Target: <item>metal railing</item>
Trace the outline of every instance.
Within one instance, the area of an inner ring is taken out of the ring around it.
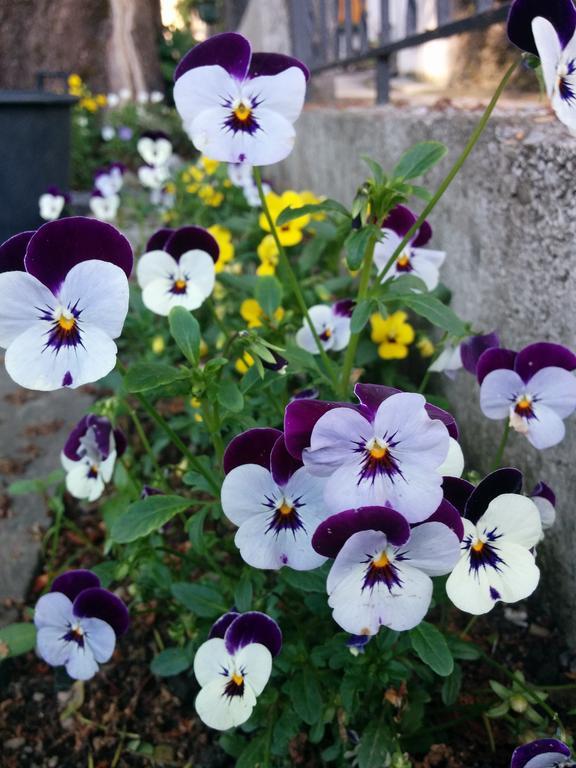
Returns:
[[[500,0],[469,0],[457,3],[465,8],[456,13],[457,0],[435,0],[436,26],[419,31],[419,14],[423,8],[422,2],[430,3],[434,0],[289,0],[293,54],[307,64],[313,74],[374,60],[376,73],[376,101],[380,104],[388,102],[390,93],[390,82],[394,56],[397,52],[435,40],[487,28],[506,19],[512,2]]]

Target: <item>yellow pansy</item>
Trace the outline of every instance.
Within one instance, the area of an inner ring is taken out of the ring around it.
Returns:
[[[197,182],[192,184],[188,184],[186,187],[186,192],[190,193],[191,194],[197,194],[200,186]]]
[[[94,97],[96,102],[99,107],[105,107],[107,104],[107,97],[103,94],[98,94]]]
[[[85,97],[80,100],[80,107],[90,112],[94,113],[98,111],[98,105],[95,99],[91,97]]]
[[[264,321],[268,319],[267,316],[257,300],[253,299],[247,299],[242,302],[240,309],[240,313],[242,317],[247,323],[249,328],[261,327]],[[276,324],[280,323],[284,316],[285,312],[282,307],[278,307],[274,313],[273,319]]]
[[[171,181],[166,184],[164,188],[166,193],[171,194],[175,194],[176,192],[176,188],[175,183]]]
[[[326,198],[320,198],[315,195],[312,191],[308,190],[300,191],[300,196],[302,200],[304,205],[316,205],[323,201]],[[314,220],[320,221],[325,219],[327,215],[323,212],[319,212],[321,213],[312,214],[311,217]]]
[[[202,404],[200,399],[194,397],[190,399],[190,404],[194,411],[193,418],[197,423],[201,423],[203,420],[201,413],[199,413]]]
[[[246,352],[243,356],[236,361],[235,366],[235,370],[239,373],[243,375],[247,373],[249,369],[254,363],[254,359],[250,354]]]
[[[272,234],[268,234],[261,241],[257,248],[257,253],[261,263],[257,270],[257,275],[275,275],[275,269],[278,263],[278,258],[279,254],[276,242]]]
[[[293,191],[286,191],[281,196],[271,191],[266,197],[266,202],[273,220],[275,223],[279,215],[283,210],[289,207],[296,208],[302,207],[304,203],[300,195]],[[280,243],[284,246],[290,246],[295,245],[302,241],[303,237],[302,230],[307,226],[310,221],[310,215],[304,215],[285,224],[277,228]],[[259,218],[260,227],[267,232],[271,231],[267,218],[262,211]]]
[[[223,184],[224,187],[227,188],[231,188],[233,185],[230,179],[224,179]]]
[[[398,311],[385,318],[378,313],[371,316],[371,339],[378,344],[378,355],[383,359],[405,359],[408,355],[408,346],[413,343],[415,336],[414,328],[407,322],[407,314],[402,311]]]
[[[158,335],[153,338],[151,346],[154,354],[159,355],[163,353],[165,349],[165,341],[163,337]]]
[[[205,204],[212,207],[220,207],[224,197],[222,192],[220,192],[210,185],[202,185],[198,191],[198,195]]]
[[[68,78],[68,84],[69,88],[79,89],[82,85],[82,79],[77,73],[71,73]]]
[[[422,336],[416,345],[419,351],[422,358],[430,358],[434,353],[435,347],[432,341],[428,337]]]
[[[213,175],[216,171],[220,165],[220,162],[212,159],[205,156],[200,157],[200,163],[208,175]]]
[[[219,255],[218,260],[215,265],[215,269],[216,273],[222,272],[225,267],[234,257],[235,250],[232,241],[232,235],[229,229],[226,228],[219,225],[214,225],[208,228],[208,232],[212,235],[217,242],[219,249]]]

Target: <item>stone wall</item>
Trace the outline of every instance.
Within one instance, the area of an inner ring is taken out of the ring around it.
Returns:
[[[454,292],[453,307],[479,331],[499,330],[506,345],[516,348],[536,340],[555,340],[576,348],[576,220],[573,215],[576,204],[576,141],[545,110],[528,109],[495,115],[478,147],[432,217],[435,234],[433,245],[449,252],[442,278]],[[402,151],[415,142],[427,139],[443,140],[450,148],[449,156],[426,181],[434,189],[466,141],[481,113],[386,107],[368,109],[308,108],[297,124],[298,141],[291,157],[272,171],[283,184],[300,189],[310,188],[349,203],[365,173],[359,155],[366,153],[390,169]],[[559,501],[558,521],[544,547],[545,580],[536,600],[548,599],[572,642],[576,642],[576,511],[576,475],[573,462],[576,454],[576,415],[567,421],[567,437],[560,446],[538,453],[523,437],[513,435],[507,461],[527,471],[529,482],[542,478],[556,489]],[[462,372],[454,385],[446,387],[463,432],[463,444],[469,465],[488,471],[503,425],[483,418],[478,406],[478,387],[469,375]]]

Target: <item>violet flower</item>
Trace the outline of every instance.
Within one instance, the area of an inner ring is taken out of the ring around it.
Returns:
[[[561,741],[551,738],[547,738],[530,742],[519,747],[514,751],[511,761],[510,768],[573,768],[576,764],[571,758],[571,752],[569,747]]]
[[[350,321],[352,312],[350,308],[351,300],[343,300],[330,305],[316,305],[311,307],[308,312],[313,325],[324,349],[328,351],[341,351],[347,347],[351,336]],[[298,346],[312,354],[319,354],[318,347],[307,320],[304,320],[303,324],[296,334],[296,342]]]

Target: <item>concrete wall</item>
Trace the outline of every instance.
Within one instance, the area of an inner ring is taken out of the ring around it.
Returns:
[[[464,169],[433,214],[434,245],[449,252],[442,279],[454,290],[453,307],[479,331],[499,330],[506,345],[516,348],[537,340],[561,341],[576,350],[576,218],[576,140],[542,110],[528,110],[496,115]],[[451,148],[449,156],[426,181],[434,189],[465,143],[481,113],[386,107],[360,110],[309,107],[298,122],[296,149],[287,161],[271,170],[278,180],[294,188],[310,188],[348,203],[366,172],[358,158],[365,152],[390,169],[402,151],[415,142],[431,138],[445,142]],[[506,460],[524,470],[531,481],[542,478],[556,489],[559,501],[558,521],[543,549],[546,574],[538,599],[547,597],[572,642],[576,643],[576,511],[573,504],[576,497],[576,415],[567,422],[567,438],[557,447],[538,453],[522,436],[513,435]],[[502,423],[485,420],[479,409],[477,384],[463,372],[448,391],[463,434],[463,442],[469,466],[488,469],[501,433]]]

